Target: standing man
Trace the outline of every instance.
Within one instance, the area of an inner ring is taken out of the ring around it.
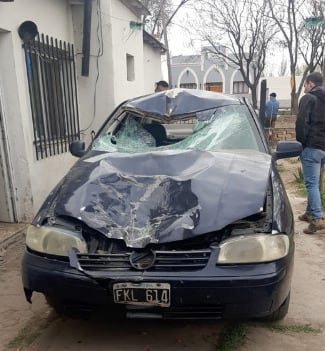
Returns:
[[[303,150],[300,156],[305,183],[307,190],[307,205],[305,213],[299,217],[300,220],[309,222],[309,226],[303,230],[305,234],[313,234],[317,231],[325,228],[325,223],[323,219],[321,197],[319,187],[320,174],[321,168],[325,160],[325,92],[323,88],[323,79],[321,74],[317,72],[313,72],[307,76],[304,85],[304,94],[299,103],[299,108],[296,123],[296,139],[303,144]]]
[[[269,101],[266,102],[265,111],[265,127],[268,128],[274,128],[277,117],[278,112],[279,108],[279,101],[276,100],[276,93],[272,92],[274,93],[271,93],[269,97],[270,97]]]
[[[170,89],[169,88],[169,84],[166,81],[162,80],[160,81],[159,81],[155,83],[156,85],[155,91],[156,93],[159,92],[166,90]]]

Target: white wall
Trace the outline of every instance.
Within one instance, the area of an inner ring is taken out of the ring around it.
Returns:
[[[112,0],[111,2],[112,6],[111,13],[115,13],[111,20],[112,20],[112,46],[114,74],[114,92],[115,102],[118,103],[130,98],[144,94],[144,88],[143,79],[144,75],[143,58],[143,35],[142,28],[136,29],[130,29],[130,21],[141,21],[141,19],[136,17],[130,10],[126,9],[124,5],[118,0]],[[134,56],[135,72],[135,77],[133,81],[127,81],[126,56],[128,54]]]
[[[290,81],[290,77],[264,77],[260,79],[262,80],[266,79],[267,83],[267,99],[268,101],[269,94],[273,92],[277,93],[277,100],[278,100],[280,104],[280,108],[290,108],[291,103],[291,99],[290,95],[291,91]],[[296,76],[296,83],[297,87],[300,83],[302,77],[298,76]]]
[[[9,151],[11,156],[10,160],[13,182],[15,203],[18,220],[23,222],[31,219],[49,192],[62,177],[76,160],[68,153],[51,157],[41,161],[36,160],[33,142],[33,128],[31,115],[24,54],[22,47],[22,42],[18,34],[18,28],[23,21],[32,21],[37,24],[39,32],[69,42],[73,42],[73,36],[70,6],[67,0],[28,0],[28,6],[25,0],[15,0],[14,2],[0,3],[0,26],[1,30],[0,51],[0,67],[2,79],[1,88],[3,93],[4,117],[6,122]]]
[[[144,94],[149,94],[154,92],[155,86],[155,82],[162,80],[161,55],[159,50],[153,48],[147,44],[144,44],[144,55],[143,59],[144,59],[143,65],[144,69],[144,79],[143,77],[144,85]]]
[[[112,61],[111,16],[110,1],[101,1],[101,9],[97,8],[98,2],[93,0],[92,5],[91,36],[89,66],[89,77],[81,76],[82,52],[83,22],[83,6],[78,5],[72,6],[73,22],[73,27],[75,42],[77,78],[78,83],[80,127],[82,132],[82,137],[88,145],[91,139],[91,130],[97,131],[98,129],[116,105],[114,97],[114,86]],[[99,23],[102,23],[102,30],[98,29]],[[100,19],[96,14],[101,14]]]

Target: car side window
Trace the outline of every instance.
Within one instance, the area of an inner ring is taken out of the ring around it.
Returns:
[[[92,147],[93,150],[101,151],[114,152],[141,152],[147,150],[151,148],[156,147],[156,141],[152,134],[143,127],[140,122],[133,118],[125,118],[119,126],[117,132],[113,134],[109,133],[97,139],[94,143]]]

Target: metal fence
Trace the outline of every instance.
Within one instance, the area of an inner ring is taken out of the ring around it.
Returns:
[[[73,45],[51,38],[43,34],[30,41],[24,41],[24,47],[31,106],[34,137],[34,143],[37,160],[68,151],[69,145],[73,140],[79,139],[80,135],[77,92],[74,55],[74,50]]]

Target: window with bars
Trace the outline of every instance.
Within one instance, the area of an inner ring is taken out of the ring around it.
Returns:
[[[77,91],[76,82],[74,54],[73,45],[43,35],[37,37],[33,40],[24,42],[24,46],[29,90],[31,107],[34,136],[34,144],[37,159],[41,159],[68,151],[71,142],[80,138]]]

